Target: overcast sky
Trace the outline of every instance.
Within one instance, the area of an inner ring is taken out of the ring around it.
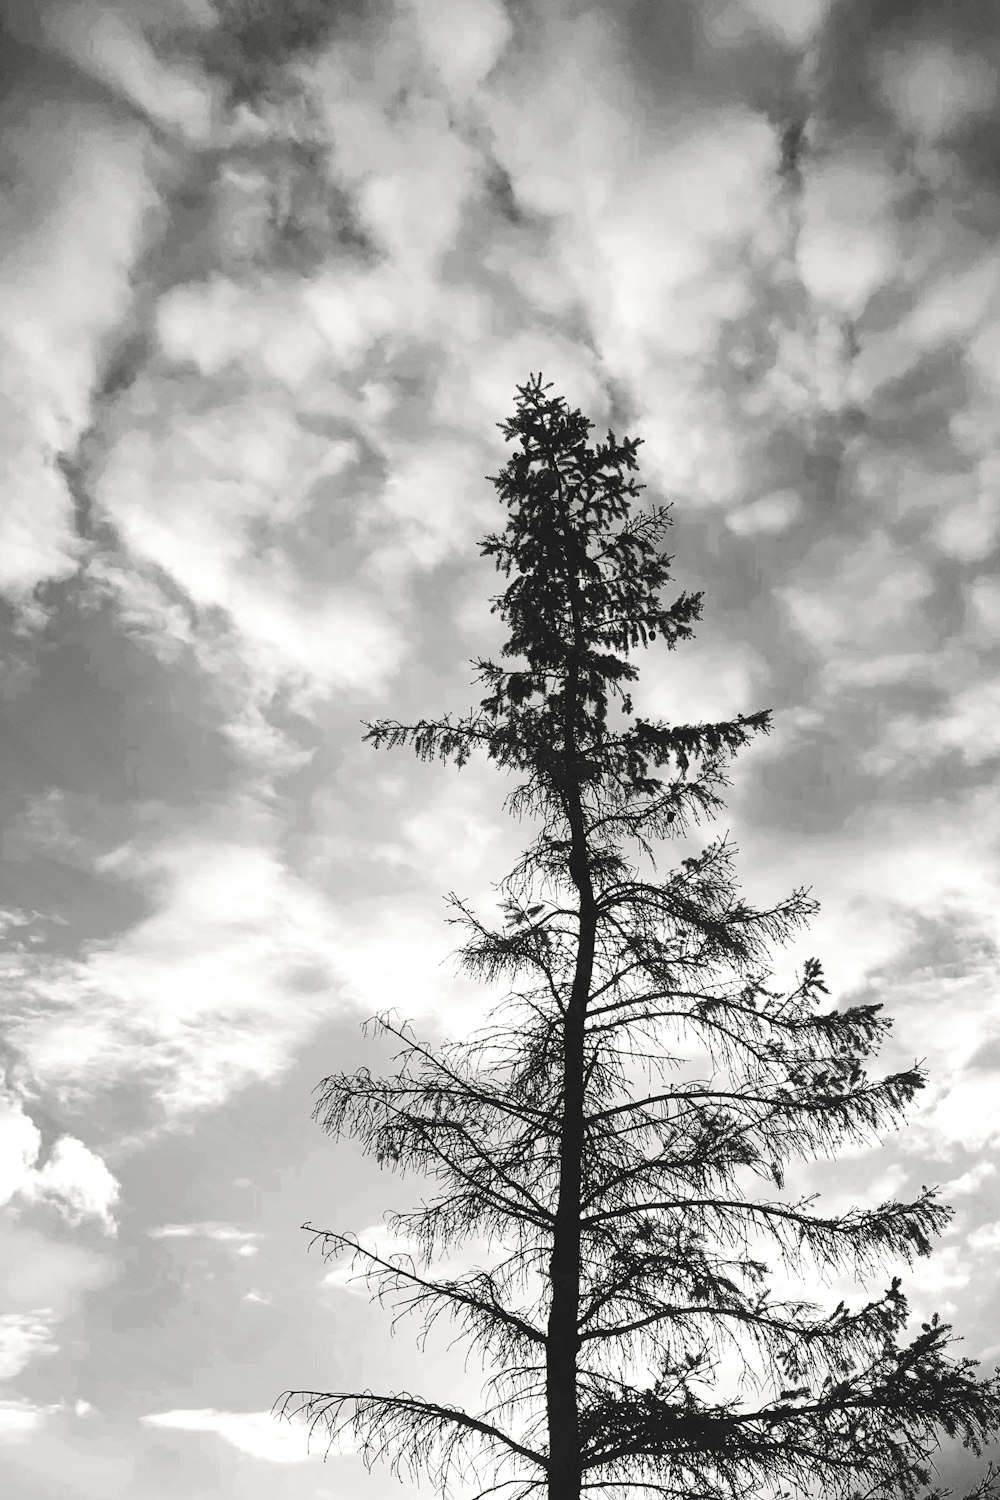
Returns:
[[[886,1065],[926,1058],[932,1081],[909,1127],[877,1150],[799,1174],[832,1207],[941,1182],[958,1213],[938,1252],[906,1281],[918,1310],[941,1310],[989,1367],[1000,1354],[998,1143],[1000,1132],[998,678],[1000,469],[1000,14],[977,0],[607,0],[606,6],[563,0],[6,0],[0,108],[0,560],[4,1083],[0,1095],[0,1456],[15,1500],[375,1499],[392,1483],[347,1454],[323,1459],[267,1413],[287,1386],[446,1388],[444,1354],[420,1355],[309,1249],[301,1222],[362,1231],[413,1193],[311,1123],[311,1089],[329,1070],[388,1061],[358,1022],[394,1004],[430,1037],[464,1028],[482,999],[452,978],[442,896],[487,900],[520,846],[500,810],[505,783],[480,764],[458,773],[362,746],[360,720],[470,706],[469,660],[497,642],[486,600],[498,585],[475,543],[499,518],[492,486],[516,385],[537,370],[598,423],[638,436],[647,498],[673,499],[676,586],[706,591],[697,643],[646,657],[641,706],[683,721],[772,707],[776,731],[736,761],[726,817],[745,894],[760,904],[809,884],[823,911],[787,962],[815,952],[838,1000],[882,1000],[897,1022]]]

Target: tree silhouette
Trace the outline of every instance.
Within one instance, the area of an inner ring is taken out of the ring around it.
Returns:
[[[315,1114],[329,1133],[354,1135],[381,1164],[427,1174],[436,1193],[388,1222],[412,1249],[380,1253],[342,1232],[319,1231],[325,1256],[353,1255],[376,1293],[431,1324],[447,1311],[489,1370],[483,1409],[474,1413],[405,1393],[292,1391],[281,1406],[336,1434],[349,1429],[365,1459],[430,1477],[442,1495],[458,1480],[475,1490],[576,1500],[584,1493],[732,1500],[748,1494],[915,1498],[930,1486],[942,1434],[976,1451],[1000,1428],[1000,1375],[980,1380],[973,1360],[950,1357],[951,1329],[935,1317],[906,1339],[907,1305],[899,1282],[853,1310],[773,1295],[763,1245],[800,1276],[850,1273],[861,1280],[884,1263],[927,1255],[950,1213],[927,1187],[914,1199],[830,1214],[783,1194],[783,1167],[895,1126],[924,1080],[920,1067],[876,1078],[865,1069],[889,1027],[877,1005],[829,1008],[819,962],[809,958],[792,993],[774,991],[766,959],[816,908],[803,888],[769,909],[754,909],[739,896],[725,838],[656,878],[655,846],[718,809],[728,759],[770,720],[766,711],[715,724],[669,725],[636,715],[629,694],[636,648],[688,639],[701,612],[700,593],[661,603],[670,561],[659,549],[668,508],[637,506],[636,439],[588,445],[589,422],[535,377],[518,389],[515,417],[499,426],[519,446],[493,482],[508,513],[505,529],[481,544],[508,583],[493,605],[508,630],[503,663],[475,663],[487,696],[464,718],[369,724],[366,740],[462,765],[477,751],[517,778],[508,809],[535,818],[536,835],[501,887],[504,922],[494,930],[454,895],[451,919],[464,929],[461,964],[476,979],[517,985],[480,1033],[433,1051],[390,1015],[372,1023],[401,1046],[395,1075],[337,1074],[324,1080]],[[441,1255],[473,1237],[489,1246],[488,1267],[435,1275]],[[742,1374],[738,1398],[718,1393],[722,1358]],[[973,1495],[997,1492],[992,1465]]]

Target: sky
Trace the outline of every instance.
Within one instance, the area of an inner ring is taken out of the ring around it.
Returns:
[[[312,1249],[301,1224],[363,1232],[418,1193],[312,1123],[312,1090],[329,1071],[391,1065],[387,1047],[359,1030],[369,1014],[394,1005],[430,1040],[466,1031],[487,1000],[455,976],[443,898],[450,889],[486,908],[521,845],[489,766],[431,767],[361,744],[362,720],[461,710],[475,702],[468,661],[496,647],[495,575],[476,543],[500,516],[492,486],[517,385],[538,370],[597,423],[638,437],[647,498],[673,502],[674,581],[706,595],[696,642],[646,657],[637,708],[686,722],[772,708],[775,730],[736,760],[725,814],[744,894],[761,905],[807,884],[822,910],[781,964],[815,953],[838,1003],[881,1002],[896,1022],[885,1068],[925,1058],[930,1082],[904,1131],[799,1176],[831,1209],[940,1183],[957,1212],[936,1253],[906,1277],[914,1311],[940,1310],[989,1371],[999,1357],[1000,871],[998,768],[1000,587],[1000,12],[973,0],[351,0],[3,0],[0,105],[0,754],[2,758],[0,1191],[0,1463],[11,1500],[368,1499],[409,1490],[269,1415],[289,1387],[452,1390],[467,1377],[442,1345],[421,1353]],[[972,1478],[978,1466],[946,1454],[944,1477]]]

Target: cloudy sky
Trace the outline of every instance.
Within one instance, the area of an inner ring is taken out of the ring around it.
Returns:
[[[14,1498],[375,1500],[387,1487],[348,1453],[323,1458],[268,1410],[288,1386],[428,1386],[452,1368],[437,1349],[421,1356],[308,1248],[301,1222],[361,1231],[413,1194],[310,1122],[311,1090],[326,1071],[388,1061],[358,1022],[395,1004],[430,1037],[462,1029],[481,1003],[448,969],[443,894],[486,900],[520,847],[489,769],[425,767],[360,745],[361,720],[471,704],[467,661],[496,644],[486,600],[496,583],[475,542],[497,519],[492,486],[516,384],[538,369],[597,422],[639,436],[647,495],[674,500],[675,581],[707,594],[698,642],[645,667],[642,706],[686,721],[772,707],[776,731],[737,761],[726,817],[746,895],[760,903],[810,884],[823,909],[799,951],[818,954],[836,997],[881,1000],[897,1021],[887,1065],[926,1058],[932,1081],[910,1126],[879,1149],[801,1175],[832,1206],[942,1182],[958,1213],[937,1254],[907,1280],[917,1309],[939,1308],[989,1366],[1000,1356],[1000,1197],[993,1159],[1000,1132],[998,677],[1000,469],[1000,14],[973,0],[274,0],[5,0],[0,99],[0,592],[2,1085],[0,1089],[0,1454]]]

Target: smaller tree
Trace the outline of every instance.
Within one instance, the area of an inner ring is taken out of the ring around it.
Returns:
[[[730,845],[717,840],[661,878],[643,878],[638,861],[718,807],[727,759],[769,722],[766,712],[700,726],[654,723],[632,712],[633,651],[659,640],[669,649],[692,635],[702,596],[662,603],[669,562],[656,545],[669,519],[665,509],[635,510],[635,440],[587,446],[589,423],[537,380],[519,389],[516,415],[502,429],[521,446],[494,482],[509,513],[505,530],[482,543],[509,584],[493,604],[508,628],[504,665],[476,663],[488,696],[466,718],[369,725],[368,740],[463,764],[477,750],[519,779],[507,803],[538,818],[538,833],[501,887],[505,922],[492,928],[452,896],[465,970],[485,982],[513,979],[517,986],[481,1034],[433,1051],[388,1016],[374,1024],[400,1044],[400,1070],[386,1078],[341,1073],[325,1079],[316,1113],[331,1134],[352,1133],[381,1164],[427,1173],[437,1194],[389,1223],[414,1249],[384,1255],[341,1232],[321,1231],[324,1254],[353,1254],[377,1292],[433,1324],[443,1311],[456,1318],[485,1363],[489,1400],[479,1413],[404,1393],[296,1392],[282,1406],[356,1437],[363,1457],[430,1474],[442,1494],[457,1475],[471,1478],[480,1497],[497,1488],[561,1500],[646,1494],[695,1500],[823,1494],[850,1500],[914,1500],[929,1483],[941,1432],[979,1451],[1000,1428],[1000,1376],[980,1381],[973,1360],[950,1357],[950,1328],[935,1316],[908,1342],[901,1280],[854,1310],[773,1295],[762,1241],[796,1272],[868,1274],[882,1262],[926,1255],[950,1214],[926,1187],[914,1199],[829,1215],[783,1195],[785,1163],[832,1153],[843,1140],[867,1140],[899,1121],[924,1079],[920,1068],[873,1078],[865,1066],[889,1028],[876,1004],[824,1010],[821,966],[811,958],[791,994],[771,989],[767,955],[816,909],[804,889],[769,909],[754,909],[737,894]],[[488,1243],[491,1263],[455,1276],[433,1270],[441,1255],[474,1236]],[[739,1400],[713,1392],[722,1355],[745,1375]],[[992,1467],[972,1495],[998,1492]]]

